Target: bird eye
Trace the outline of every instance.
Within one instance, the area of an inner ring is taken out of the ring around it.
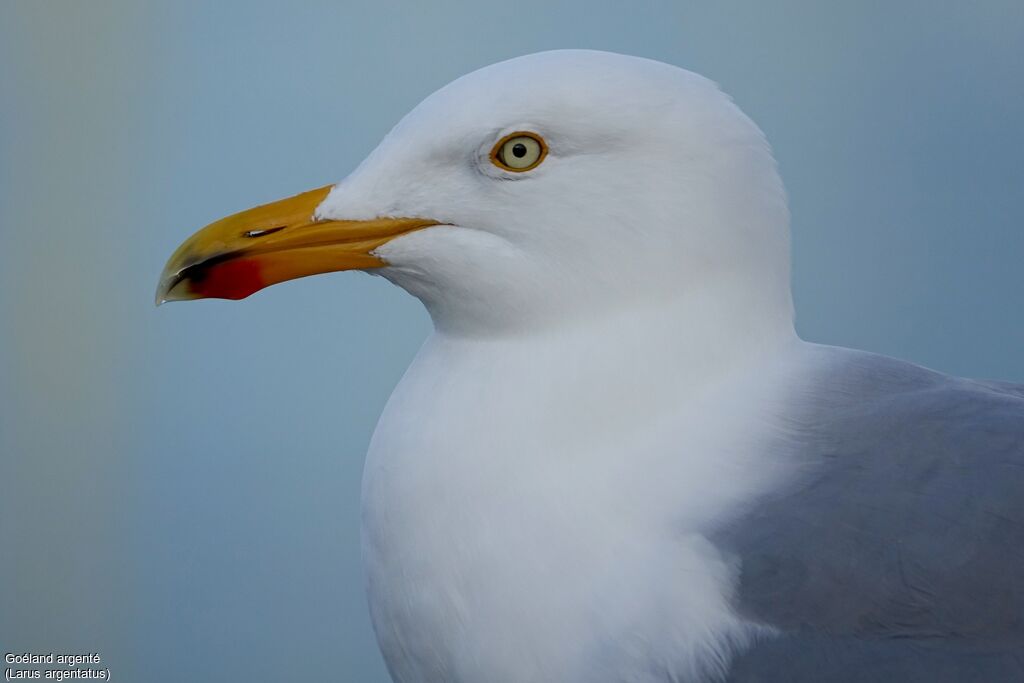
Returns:
[[[521,132],[516,132],[503,137],[493,148],[490,155],[492,163],[505,170],[515,172],[523,172],[533,169],[541,163],[547,154],[547,145],[541,137],[533,133]]]

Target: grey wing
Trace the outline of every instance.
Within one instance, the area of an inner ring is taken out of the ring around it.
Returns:
[[[716,541],[737,560],[740,578],[735,606],[744,616],[776,628],[778,636],[766,638],[735,659],[728,681],[902,681],[907,682],[1024,681],[1024,386],[954,379],[905,363],[870,354],[820,347],[833,358],[828,369],[804,391],[805,407],[787,439],[787,455],[798,459],[804,474],[790,487],[764,500],[742,519],[720,531]]]

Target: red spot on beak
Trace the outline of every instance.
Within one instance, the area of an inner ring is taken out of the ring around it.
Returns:
[[[229,260],[213,265],[206,269],[201,279],[194,279],[190,284],[190,288],[194,293],[203,297],[236,300],[243,299],[265,287],[266,283],[262,280],[260,267],[256,259],[238,258]]]

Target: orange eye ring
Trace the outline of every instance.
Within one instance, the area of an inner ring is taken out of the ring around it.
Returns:
[[[509,172],[520,173],[532,170],[541,164],[548,154],[548,146],[542,137],[536,133],[525,131],[516,131],[503,137],[495,144],[490,153],[490,160],[497,167]]]

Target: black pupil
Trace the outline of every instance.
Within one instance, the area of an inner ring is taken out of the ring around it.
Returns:
[[[527,147],[522,143],[516,143],[512,148],[512,153],[516,158],[520,158],[524,157],[527,153]]]

